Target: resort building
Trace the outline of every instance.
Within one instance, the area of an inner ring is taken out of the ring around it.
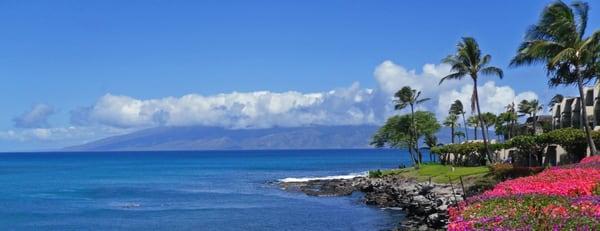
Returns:
[[[600,130],[600,82],[598,82],[592,87],[584,87],[584,100],[580,99],[580,97],[566,97],[560,102],[553,105],[551,114],[552,116],[552,128],[561,128],[572,127],[579,128],[583,127],[582,110],[586,110],[589,124],[594,130]]]

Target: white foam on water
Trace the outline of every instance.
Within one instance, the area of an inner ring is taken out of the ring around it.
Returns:
[[[352,173],[345,175],[324,176],[322,177],[304,177],[296,178],[292,177],[281,179],[278,181],[286,183],[299,182],[304,182],[316,180],[324,180],[345,179],[352,179],[358,177],[364,177],[368,175],[368,172],[363,172],[359,173]]]

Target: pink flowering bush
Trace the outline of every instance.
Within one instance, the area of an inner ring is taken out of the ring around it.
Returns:
[[[585,158],[580,161],[581,164],[585,163],[600,162],[600,155],[596,155],[594,156],[590,156]]]
[[[600,230],[600,156],[587,157],[578,164],[557,168],[548,169],[537,175],[509,180],[496,185],[493,189],[478,196],[472,197],[454,207],[449,209],[450,221],[447,230]]]
[[[592,191],[596,185],[596,184],[600,182],[600,169],[587,169],[577,168],[567,169],[551,168],[537,175],[519,178],[499,183],[493,190],[485,192],[484,195],[497,196],[501,196],[515,194],[535,194],[552,195],[575,196],[581,196],[592,195]]]

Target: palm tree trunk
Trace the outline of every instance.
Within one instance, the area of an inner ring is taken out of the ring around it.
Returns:
[[[462,115],[463,119],[463,123],[465,131],[465,139],[468,140],[469,140],[468,134],[468,130],[466,121],[465,116],[465,114],[463,111]],[[462,110],[464,111],[464,109]]]
[[[537,132],[537,117],[535,113],[534,112],[532,116],[533,118],[533,134],[534,136]]]
[[[577,71],[578,77],[577,75],[578,85],[578,89],[580,94],[580,98],[582,111],[582,122],[584,123],[584,127],[585,129],[587,142],[589,146],[590,151],[590,155],[594,155],[598,153],[597,152],[594,142],[592,138],[591,130],[588,122],[587,111],[585,108],[583,100],[584,100],[583,83],[583,81],[581,76]]]
[[[478,126],[474,126],[474,138],[476,141],[478,137],[477,136],[477,130]]]
[[[454,145],[455,141],[455,135],[454,128],[454,124],[452,124],[451,127],[451,141]]]
[[[416,154],[418,157],[418,163],[419,165],[422,161],[422,154],[419,149],[418,138],[415,116],[414,112],[414,108],[412,104],[410,104],[411,109],[411,113],[413,132],[413,136],[415,137],[412,137],[415,143],[415,150]]]
[[[477,77],[473,76],[474,87],[473,92],[474,90],[473,95],[475,99],[476,107],[481,128],[482,132],[482,137],[486,153],[485,153],[487,157],[489,162],[493,162],[493,161],[489,147],[487,137],[488,137],[487,132],[487,128],[484,123],[485,123],[482,116],[478,97],[477,82]]]

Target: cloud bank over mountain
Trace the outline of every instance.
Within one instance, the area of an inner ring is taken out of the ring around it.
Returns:
[[[141,129],[160,126],[211,126],[236,129],[245,128],[298,127],[312,125],[346,125],[381,124],[390,116],[396,113],[406,113],[394,111],[391,101],[395,92],[403,86],[410,86],[422,92],[422,96],[432,99],[419,106],[418,110],[429,110],[435,112],[441,121],[446,115],[450,104],[457,99],[462,101],[468,113],[473,85],[469,76],[459,81],[449,81],[439,84],[440,79],[450,73],[450,67],[444,64],[425,64],[419,71],[406,68],[387,59],[375,67],[373,75],[376,84],[373,89],[361,87],[359,83],[354,83],[347,87],[338,88],[323,92],[312,92],[306,93],[293,91],[283,92],[260,91],[252,92],[235,92],[212,95],[190,94],[179,97],[169,97],[153,99],[137,99],[130,96],[107,93],[99,98],[95,103],[70,110],[70,124],[62,126],[50,127],[46,119],[57,112],[48,105],[38,105],[14,119],[16,129],[0,132],[0,139],[25,140],[37,140],[84,139],[101,138],[102,135],[123,133]],[[525,99],[539,98],[533,91],[516,92],[509,86],[499,84],[500,80],[481,76],[479,90],[482,111],[497,113],[501,112],[507,104]]]

